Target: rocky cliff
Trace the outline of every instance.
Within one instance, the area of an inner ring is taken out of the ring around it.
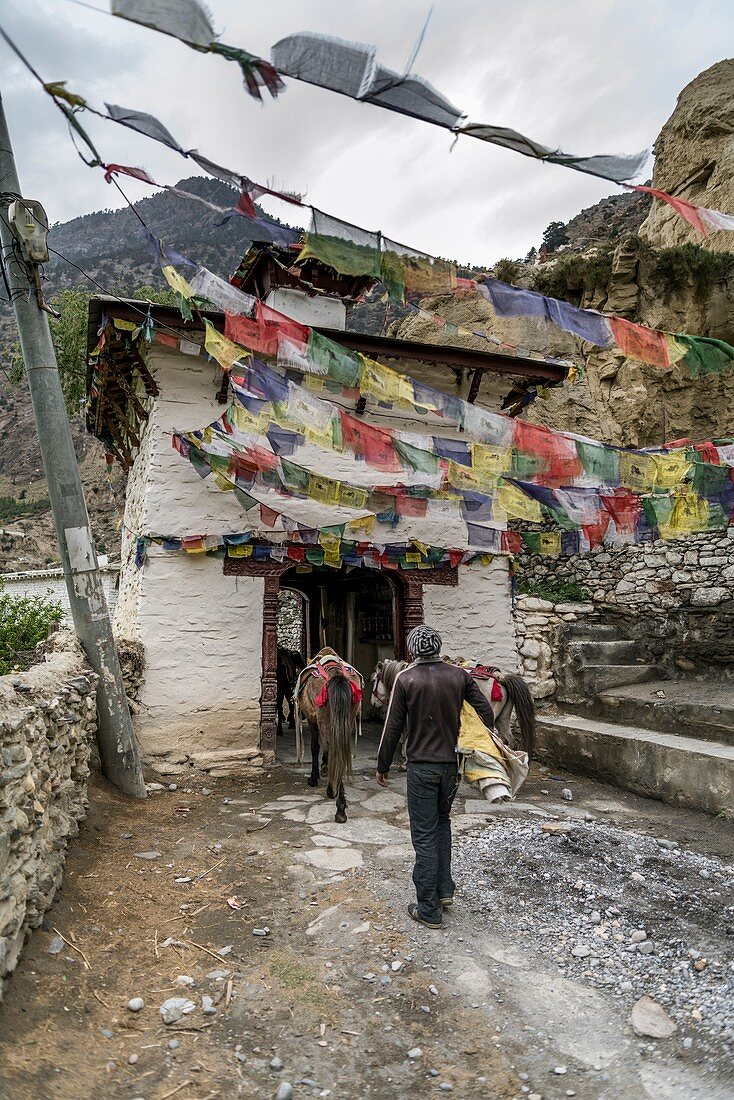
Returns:
[[[654,147],[655,159],[653,186],[698,205],[734,213],[734,58],[718,62],[700,74],[680,92],[675,110],[663,127]],[[657,202],[641,228],[640,237],[655,247],[671,247],[689,242],[700,243],[699,235],[667,205]],[[717,232],[704,242],[704,248],[720,252],[734,250],[734,233]]]
[[[640,196],[616,195],[579,214],[566,228],[572,247],[541,267],[517,264],[511,281],[581,305],[613,313],[656,328],[713,337],[734,343],[734,232],[717,232],[704,240],[665,204],[643,205]],[[626,358],[620,351],[595,349],[554,328],[530,319],[498,319],[484,300],[475,294],[423,303],[463,327],[483,329],[508,341],[550,354],[568,356],[584,367],[583,381],[554,389],[530,407],[527,418],[560,430],[571,430],[620,445],[651,446],[686,436],[701,440],[734,435],[734,370],[694,380],[681,364],[666,371]],[[674,112],[657,139],[654,185],[706,206],[734,213],[734,60],[725,60],[705,71],[684,89]],[[411,317],[392,328],[399,337],[445,343],[445,330],[419,317]],[[466,338],[454,342],[486,349],[485,341]]]

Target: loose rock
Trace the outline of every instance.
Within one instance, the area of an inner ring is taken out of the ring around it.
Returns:
[[[140,1011],[144,1008],[144,1001],[142,997],[133,997],[128,1001],[127,1005],[127,1009],[132,1012],[136,1013]]]
[[[179,997],[173,997],[168,999],[161,1005],[159,1010],[165,1024],[169,1025],[181,1019],[183,1015],[189,1014],[195,1010],[195,1004],[187,998]]]
[[[630,1021],[635,1032],[639,1035],[659,1039],[668,1038],[677,1030],[677,1026],[665,1011],[661,1005],[645,994],[634,1004],[630,1017]]]

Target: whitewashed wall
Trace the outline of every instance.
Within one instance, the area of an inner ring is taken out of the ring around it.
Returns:
[[[177,535],[228,532],[242,527],[241,511],[233,495],[212,491],[171,446],[172,431],[204,427],[223,412],[215,400],[221,373],[201,357],[184,356],[155,348],[148,361],[161,391],[151,410],[144,441],[129,478],[122,551],[123,573],[115,623],[118,634],[143,641],[146,654],[146,672],[136,724],[144,752],[174,763],[193,753],[221,749],[249,749],[258,745],[263,585],[262,579],[224,577],[222,561],[201,555],[171,554],[152,544],[143,570],[135,569],[134,560],[136,537],[141,532]]]
[[[202,534],[217,535],[245,530],[249,526],[234,493],[220,491],[211,477],[205,480],[170,445],[173,432],[205,427],[223,413],[216,399],[221,379],[220,369],[200,356],[188,356],[155,345],[147,359],[161,392],[150,409],[150,418],[129,479],[122,547],[122,570],[115,625],[119,634],[142,641],[146,651],[146,676],[136,723],[145,752],[166,757],[171,764],[199,751],[253,747],[258,743],[263,585],[260,579],[224,577],[221,560],[195,555],[169,553],[150,545],[147,564],[140,571],[133,564],[138,533],[178,536]],[[491,566],[461,567],[458,588],[425,586],[425,618],[443,632],[447,652],[493,661],[505,668],[516,668],[507,560],[498,557]],[[405,523],[405,534],[441,545],[460,545],[467,531],[458,511],[447,508],[447,515],[436,514],[430,530],[418,521]],[[313,458],[330,477],[351,476],[357,483],[370,484],[381,478],[366,467],[359,478],[350,460],[316,451]],[[454,393],[464,391],[468,378],[453,387],[439,368],[410,363],[411,374]],[[308,499],[288,502],[292,518],[317,526],[323,524],[323,506]],[[370,410],[366,419],[401,427],[401,420]],[[428,417],[421,425],[404,423],[411,431],[436,431],[436,418]],[[352,518],[358,513],[342,509],[332,523]],[[508,389],[506,381],[493,379],[498,397]],[[493,392],[483,403],[496,410],[499,403]],[[442,434],[459,435],[441,424]],[[309,464],[306,444],[303,464]]]
[[[424,615],[426,623],[437,629],[442,636],[444,653],[451,656],[460,656],[480,662],[494,664],[506,671],[515,671],[517,667],[517,655],[512,614],[508,558],[496,557],[489,566],[474,563],[459,568],[458,587],[424,585]]]

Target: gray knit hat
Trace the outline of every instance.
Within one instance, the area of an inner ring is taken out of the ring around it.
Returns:
[[[407,648],[411,657],[418,658],[436,657],[440,655],[442,644],[441,636],[436,630],[422,623],[413,629],[407,637]]]

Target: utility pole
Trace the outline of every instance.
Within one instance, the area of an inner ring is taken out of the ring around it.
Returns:
[[[103,772],[112,783],[128,794],[142,798],[146,795],[140,758],[133,730],[100,574],[48,322],[39,300],[39,267],[9,224],[9,205],[21,198],[11,142],[0,96],[0,238],[5,271],[12,298],[61,557],[75,631],[91,665],[99,678],[97,691],[98,743]],[[29,231],[45,227],[45,216],[35,203],[27,203]]]

